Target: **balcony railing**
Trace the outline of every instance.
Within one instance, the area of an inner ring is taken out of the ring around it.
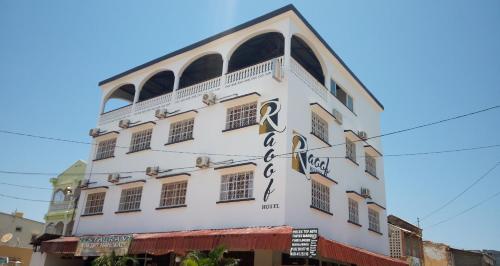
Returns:
[[[327,101],[329,92],[324,86],[324,85],[319,82],[306,70],[295,60],[291,57],[290,68],[291,72],[293,73],[300,79],[316,94],[321,98],[326,101]]]
[[[60,202],[52,202],[50,206],[49,211],[55,211],[70,210],[74,208],[74,202],[72,201],[62,201]]]
[[[284,65],[283,56],[281,56],[234,72],[181,89],[171,93],[166,94],[150,99],[136,103],[133,107],[130,105],[111,111],[101,114],[99,121],[99,125],[105,124],[125,118],[133,113],[137,114],[160,108],[163,108],[169,105],[173,102],[181,102],[201,95],[208,92],[218,90],[223,86],[222,81],[225,82],[225,87],[231,86],[266,76],[272,74],[273,66],[273,61],[276,60],[283,67]]]

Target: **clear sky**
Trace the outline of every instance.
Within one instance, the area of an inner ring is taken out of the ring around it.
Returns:
[[[69,1],[14,1],[0,0],[0,128],[73,139],[88,140],[87,131],[96,125],[100,92],[97,85],[99,81],[288,4],[284,1]],[[459,0],[439,1],[329,1],[299,1],[293,3],[305,17],[385,106],[382,129],[387,132],[500,104],[500,1],[463,1]],[[500,148],[449,154],[393,158],[385,157],[385,169],[388,212],[414,222],[458,193],[500,160]],[[500,249],[500,196],[461,216],[429,230],[425,228],[469,207],[500,190],[500,166],[454,203],[423,222],[425,239],[447,243],[459,248],[478,249]],[[383,138],[384,154],[430,151],[499,144],[500,114],[497,110],[427,128]],[[62,171],[78,159],[88,159],[89,146],[40,140],[0,134],[0,170],[54,172]],[[16,209],[23,211],[27,217],[42,220],[48,204],[0,198],[0,211],[10,212]],[[50,191],[0,186],[2,194],[50,200]],[[49,187],[48,177],[0,174],[0,181]]]

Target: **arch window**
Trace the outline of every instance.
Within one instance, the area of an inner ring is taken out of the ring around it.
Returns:
[[[135,86],[131,84],[126,84],[121,86],[117,89],[111,93],[111,95],[107,98],[105,103],[103,113],[107,112],[121,108],[129,105],[133,103],[135,92]]]
[[[168,93],[172,92],[174,87],[174,81],[175,79],[173,71],[163,71],[158,73],[157,73],[147,80],[140,91],[139,97],[139,101],[142,101],[157,97]]]
[[[218,77],[222,75],[222,70],[223,60],[221,54],[208,54],[197,59],[191,63],[189,65],[183,72],[180,78],[179,83],[179,88],[181,89],[187,87]]]
[[[64,223],[62,222],[58,222],[55,226],[55,234],[58,235],[62,235],[63,233],[64,227]]]
[[[232,54],[228,64],[228,73],[232,72],[281,56],[284,54],[284,37],[281,33],[275,32],[269,32],[254,37],[246,41],[237,48]]]
[[[61,202],[65,200],[65,195],[63,191],[61,190],[59,190],[55,192],[53,197],[53,201],[56,202]]]
[[[323,70],[321,64],[319,60],[309,45],[300,38],[294,35],[291,40],[291,55],[293,59],[294,59],[307,71],[319,82],[324,85],[325,83],[325,79]]]

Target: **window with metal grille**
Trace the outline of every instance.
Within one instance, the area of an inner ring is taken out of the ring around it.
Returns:
[[[328,123],[322,118],[318,115],[316,113],[312,112],[312,128],[311,130],[312,134],[324,141],[328,143]]]
[[[366,171],[370,174],[374,176],[376,176],[376,161],[374,157],[369,155],[370,154],[365,154]]]
[[[116,138],[111,138],[113,139],[104,140],[99,142],[98,145],[96,153],[95,160],[98,160],[113,157],[116,144]]]
[[[390,256],[394,258],[401,258],[402,256],[402,247],[401,234],[401,230],[394,226],[390,224],[389,225],[389,236],[390,252]]]
[[[311,180],[312,194],[312,204],[310,204],[314,207],[322,210],[328,212],[330,211],[330,191],[329,187],[318,182],[314,180]]]
[[[161,193],[160,206],[161,207],[170,207],[183,205],[185,204],[187,187],[187,181],[181,181],[183,182],[179,182],[163,184]]]
[[[193,136],[194,118],[192,118],[172,123],[170,126],[169,139],[169,143],[174,143],[183,141],[188,140],[193,138]]]
[[[250,172],[244,172],[225,175],[221,176],[221,186],[220,201],[224,201],[244,199],[248,199],[253,197],[253,172],[249,171]]]
[[[369,224],[369,229],[378,232],[380,232],[379,214],[378,212],[374,210],[369,208],[368,210]]]
[[[132,134],[131,143],[129,152],[134,152],[143,150],[148,149],[150,148],[150,144],[152,135],[152,129],[146,129]]]
[[[257,123],[257,102],[253,102],[251,103],[245,104],[229,108],[228,108],[227,112],[226,123],[226,130],[230,129],[234,129],[247,126],[252,125]]]
[[[142,186],[140,187],[136,187],[122,190],[120,200],[119,207],[118,211],[123,211],[138,210],[140,209],[140,205],[142,193]]]
[[[358,202],[350,198],[348,199],[349,217],[349,221],[354,223],[359,224],[359,213]]]
[[[356,146],[355,142],[352,141],[347,138],[346,139],[346,157],[352,160],[352,161],[356,162]]]
[[[86,215],[97,214],[102,213],[105,196],[106,192],[99,192],[97,193],[92,193],[87,195],[86,205],[84,210],[84,214]]]

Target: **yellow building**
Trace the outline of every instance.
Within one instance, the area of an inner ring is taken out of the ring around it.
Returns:
[[[22,212],[16,212],[12,214],[0,213],[0,265],[29,265],[31,259],[32,249],[31,240],[42,232],[44,228],[44,223],[24,218]],[[9,263],[5,263],[8,259]]]

